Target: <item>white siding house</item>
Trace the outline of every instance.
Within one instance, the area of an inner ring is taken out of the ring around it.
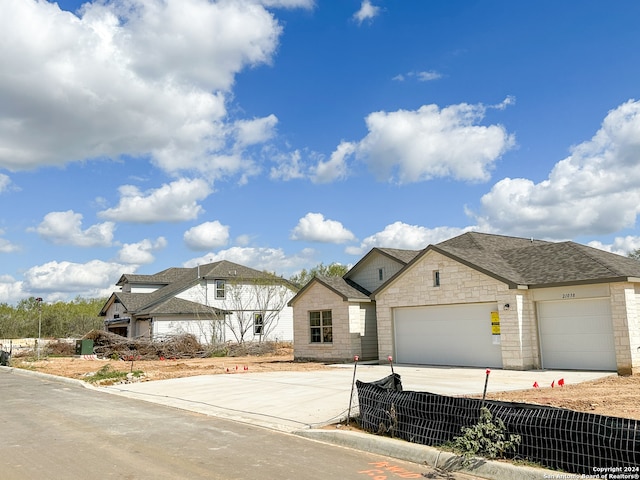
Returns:
[[[114,292],[102,309],[101,315],[105,316],[105,329],[132,338],[137,337],[160,338],[167,335],[182,333],[194,334],[204,344],[229,341],[293,340],[293,321],[292,309],[286,304],[296,293],[296,287],[282,278],[227,261],[221,261],[193,268],[172,268],[154,275],[123,275],[116,285],[121,287],[121,292]]]

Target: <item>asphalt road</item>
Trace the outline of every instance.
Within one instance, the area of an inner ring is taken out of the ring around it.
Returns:
[[[7,480],[106,479],[293,479],[326,480],[428,478],[468,479],[472,477],[459,474],[449,477],[439,474],[428,467],[318,442],[281,432],[118,396],[58,381],[4,371],[0,372],[0,477]]]

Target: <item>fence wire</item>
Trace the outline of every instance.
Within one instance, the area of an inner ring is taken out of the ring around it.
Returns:
[[[505,423],[506,435],[516,434],[521,436],[521,443],[510,457],[534,462],[546,467],[571,473],[592,475],[596,472],[626,471],[637,475],[640,464],[640,421],[574,411],[552,407],[496,401],[483,401],[495,420],[499,418]],[[396,374],[374,383],[356,382],[360,422],[362,428],[373,433],[386,434],[414,443],[436,446],[452,441],[456,437],[462,435],[461,427],[469,427],[478,423],[482,400],[439,395],[426,392],[401,391],[400,375]]]

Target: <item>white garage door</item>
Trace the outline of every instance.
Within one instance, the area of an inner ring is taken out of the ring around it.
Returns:
[[[396,362],[400,363],[411,364],[492,367],[502,367],[501,346],[493,344],[491,329],[491,312],[497,310],[497,304],[477,304],[400,308],[394,310]]]
[[[543,368],[560,369],[599,370],[616,370],[615,348],[609,299],[585,299],[578,300],[547,302],[538,302],[537,306],[542,362]]]

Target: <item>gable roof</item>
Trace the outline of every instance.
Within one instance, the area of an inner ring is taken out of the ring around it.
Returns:
[[[105,316],[108,306],[112,304],[112,299],[116,298],[125,305],[128,311],[148,314],[187,313],[198,314],[202,305],[198,303],[175,298],[176,295],[195,285],[203,279],[210,280],[218,279],[228,281],[232,280],[251,282],[261,281],[279,283],[294,291],[298,289],[290,282],[273,274],[257,270],[224,260],[191,268],[171,268],[153,275],[123,275],[116,285],[122,285],[127,282],[134,283],[144,283],[162,285],[156,290],[149,293],[131,293],[115,292],[103,307],[100,314]],[[205,307],[209,312],[211,307]]]
[[[223,310],[198,303],[174,297],[168,299],[148,307],[148,293],[132,293],[114,292],[100,311],[99,315],[105,316],[108,309],[113,303],[121,303],[127,313],[137,316],[154,315],[182,315],[180,314],[195,315],[209,319],[228,313]]]
[[[386,248],[374,247],[351,268],[343,277],[348,278],[355,272],[356,272],[373,257],[377,255],[383,255],[402,265],[406,265],[418,255],[422,250],[410,250]]]
[[[134,274],[123,274],[115,285],[120,287],[126,283],[146,284],[165,285],[177,280],[189,270],[188,268],[179,268],[173,267],[152,275]]]
[[[576,284],[603,283],[618,281],[640,281],[640,263],[636,260],[572,242],[554,242],[473,232],[468,232],[459,236],[426,248],[388,282],[374,292],[374,296],[401,275],[422,257],[432,251],[437,252],[507,284],[512,288],[538,288]]]
[[[371,302],[370,292],[354,282],[343,277],[319,276],[314,276],[288,303],[289,306],[293,305],[297,299],[301,297],[312,285],[318,283],[341,297],[344,301],[361,302]]]

